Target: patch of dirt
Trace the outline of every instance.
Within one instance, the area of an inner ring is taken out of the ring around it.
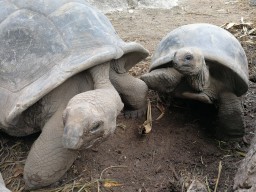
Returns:
[[[244,117],[246,124],[246,135],[244,141],[236,142],[216,140],[212,133],[215,121],[213,116],[216,112],[213,107],[196,103],[190,103],[178,100],[171,101],[170,106],[162,119],[153,121],[153,129],[148,135],[139,135],[139,127],[145,122],[145,117],[137,119],[125,119],[121,114],[118,118],[118,126],[114,135],[109,139],[96,148],[86,151],[81,151],[79,157],[61,181],[46,189],[49,192],[51,187],[56,192],[58,187],[70,183],[69,187],[63,187],[58,191],[72,191],[72,187],[79,183],[78,190],[85,184],[91,187],[86,191],[143,192],[176,192],[185,191],[194,178],[206,184],[213,191],[217,179],[219,162],[223,164],[217,191],[232,191],[233,179],[240,162],[247,149],[249,143],[254,134],[256,107],[256,87],[255,83],[250,83],[250,89],[244,97]],[[235,1],[215,0],[199,0],[195,1],[183,0],[178,6],[168,10],[135,10],[128,12],[119,12],[107,14],[121,38],[126,41],[137,41],[147,48],[151,55],[159,42],[168,32],[177,27],[185,24],[201,22],[211,23],[220,26],[231,22],[240,23],[241,19],[255,24],[256,7],[250,6],[246,0]],[[7,159],[0,168],[8,187],[14,191],[23,191],[22,170],[27,152],[36,136],[17,139],[3,135],[0,137],[2,145],[0,154],[9,154]],[[256,44],[243,43],[248,58],[251,77],[255,76]],[[130,72],[134,75],[139,76],[147,71],[150,61],[150,57],[139,64]],[[150,91],[149,98],[152,103],[153,120],[161,114],[155,105],[159,102],[156,93]]]

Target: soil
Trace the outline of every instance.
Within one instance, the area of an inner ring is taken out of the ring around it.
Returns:
[[[143,135],[140,128],[147,117],[135,119],[125,119],[121,113],[118,118],[118,125],[114,135],[99,146],[86,151],[82,151],[72,167],[59,182],[44,190],[48,191],[63,186],[59,191],[72,191],[66,184],[70,184],[74,186],[78,183],[87,184],[92,187],[83,189],[90,191],[139,192],[176,192],[185,191],[193,180],[197,180],[208,185],[209,191],[213,191],[217,182],[218,172],[220,175],[217,192],[232,191],[233,179],[239,165],[245,154],[254,133],[256,109],[256,85],[251,81],[248,93],[243,97],[244,109],[244,118],[246,125],[246,134],[243,139],[234,141],[218,140],[214,135],[215,120],[214,116],[216,112],[213,106],[209,106],[198,103],[191,103],[179,100],[170,100],[168,104],[160,102],[156,93],[150,90],[149,97],[152,105],[153,123],[152,132]],[[151,56],[159,41],[169,32],[176,27],[186,24],[201,22],[211,23],[220,26],[229,23],[241,23],[241,18],[246,22],[252,22],[256,25],[256,6],[250,6],[246,0],[237,1],[213,0],[199,0],[195,1],[183,0],[176,7],[167,10],[159,9],[132,10],[128,11],[109,13],[107,15],[121,38],[126,41],[137,41],[147,48]],[[0,154],[12,152],[12,159],[6,167],[12,172],[0,167],[8,187],[13,191],[23,191],[22,170],[27,152],[36,136],[17,139],[2,134],[0,138],[3,145]],[[256,44],[242,42],[249,60],[250,76],[252,80],[256,77]],[[131,74],[138,76],[146,72],[151,59],[149,57],[131,70]],[[159,120],[154,120],[161,114],[156,104],[166,106],[165,115]],[[223,166],[219,172],[219,164]]]

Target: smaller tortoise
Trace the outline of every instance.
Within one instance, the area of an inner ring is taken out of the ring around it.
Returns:
[[[210,104],[215,104],[218,109],[218,129],[219,133],[234,137],[241,137],[244,133],[243,110],[240,97],[248,91],[248,62],[244,51],[240,43],[232,34],[225,30],[214,25],[201,23],[202,24],[191,24],[180,27],[170,32],[159,44],[154,54],[150,68],[150,72],[140,78],[145,81],[148,87],[159,92],[169,93],[174,97],[189,99],[195,100]]]

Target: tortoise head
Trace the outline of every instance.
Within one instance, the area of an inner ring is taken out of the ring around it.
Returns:
[[[173,67],[182,74],[187,75],[197,75],[203,68],[205,64],[205,62],[203,54],[201,50],[195,47],[187,47],[179,49],[174,53],[173,63]]]
[[[115,125],[112,125],[111,122],[116,122],[112,118],[112,114],[105,114],[101,112],[90,103],[85,103],[87,104],[83,104],[68,106],[63,113],[64,131],[62,141],[64,148],[73,149],[84,149],[89,148],[96,145],[100,143],[108,137],[111,133],[111,131],[115,129]]]

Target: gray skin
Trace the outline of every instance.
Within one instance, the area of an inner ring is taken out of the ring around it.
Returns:
[[[219,137],[241,137],[244,133],[243,111],[240,96],[246,92],[248,88],[248,66],[245,54],[239,42],[229,33],[223,29],[209,24],[191,24],[179,28],[168,34],[160,43],[154,54],[152,64],[150,68],[150,72],[142,76],[141,79],[146,82],[149,88],[157,91],[161,93],[167,93],[174,97],[195,100],[210,104],[215,104],[218,109],[218,117],[217,133]]]
[[[0,12],[0,109],[0,130],[12,136],[25,136],[38,132],[42,132],[31,148],[24,167],[24,177],[27,189],[38,188],[49,185],[59,180],[70,167],[76,158],[79,150],[87,149],[101,143],[113,133],[116,127],[116,118],[124,106],[124,113],[129,117],[136,117],[144,113],[146,107],[147,85],[141,80],[128,75],[128,70],[137,63],[148,56],[148,51],[139,44],[134,42],[126,43],[119,37],[107,17],[83,0],[51,0],[35,1],[31,0],[17,1],[1,1]]]

